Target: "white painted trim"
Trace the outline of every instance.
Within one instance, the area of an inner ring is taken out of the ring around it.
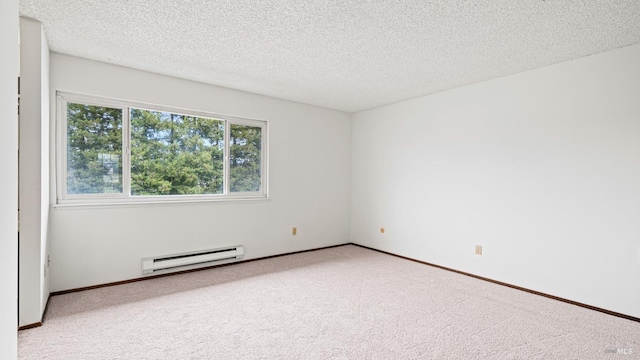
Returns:
[[[122,171],[122,188],[123,196],[127,197],[131,196],[131,154],[130,133],[131,129],[130,124],[130,109],[128,108],[123,112],[123,116],[122,121],[123,121],[122,132],[122,157],[121,161]]]
[[[66,113],[66,103],[61,96],[56,96],[56,124],[55,128],[56,134],[55,154],[56,162],[56,203],[58,203],[61,199],[62,194],[66,193],[66,181],[64,181],[62,169],[66,169],[66,157],[63,157],[62,153],[67,146],[66,143],[66,136],[61,135],[64,128],[66,130],[66,116],[62,117],[62,113]]]
[[[230,126],[229,121],[225,120],[224,137],[224,155],[223,168],[224,166],[223,175],[224,178],[223,183],[224,187],[223,192],[224,195],[228,195],[231,193],[230,188]]]
[[[178,199],[168,200],[163,198],[167,196],[160,196],[164,199],[155,199],[147,201],[112,201],[109,199],[104,199],[104,201],[78,202],[64,202],[66,203],[52,205],[53,209],[60,210],[89,209],[97,209],[143,207],[157,207],[187,205],[201,205],[219,203],[233,203],[237,202],[242,203],[269,201],[270,198],[261,196],[249,197],[223,197],[215,199],[213,198],[184,199]]]
[[[261,151],[262,149],[262,159],[263,163],[261,165],[262,176],[261,183],[261,190],[265,197],[269,198],[269,140],[268,127],[266,123],[263,124],[262,133],[263,137],[262,138]]]
[[[233,115],[209,112],[186,108],[134,101],[123,99],[118,99],[99,96],[72,92],[60,90],[56,90],[56,95],[71,98],[80,99],[83,101],[90,101],[86,104],[100,106],[129,107],[147,109],[157,111],[169,112],[182,115],[203,117],[208,118],[222,120],[230,120],[234,123],[252,124],[261,123],[269,123],[264,119],[238,117]]]

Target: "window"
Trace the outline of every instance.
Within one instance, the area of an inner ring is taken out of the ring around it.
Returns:
[[[136,103],[111,100],[58,92],[59,149],[58,154],[58,203],[106,203],[233,199],[244,198],[263,198],[267,197],[266,180],[266,122],[239,118],[173,109]]]

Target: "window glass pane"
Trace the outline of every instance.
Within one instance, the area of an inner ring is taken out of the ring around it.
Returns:
[[[229,165],[230,171],[230,192],[255,192],[261,190],[261,161],[262,129],[259,127],[230,124],[230,161]]]
[[[67,194],[91,194],[122,193],[122,110],[113,108],[71,103],[67,103]]]
[[[223,194],[224,121],[207,118],[168,113],[164,112],[131,108],[131,195]]]

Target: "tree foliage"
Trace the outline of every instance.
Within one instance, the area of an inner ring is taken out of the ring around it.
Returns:
[[[219,120],[147,110],[131,109],[131,163],[132,195],[173,195],[196,194],[218,194],[223,192],[224,122]]]
[[[261,184],[261,159],[262,135],[261,128],[257,127],[238,125],[232,124],[230,130],[230,186],[231,192],[240,192],[259,191]]]
[[[67,103],[67,193],[72,194],[105,193],[122,193],[122,110],[96,106]]]
[[[156,111],[130,108],[130,157],[131,195],[170,195],[220,194],[224,192],[224,168],[225,122],[221,120]],[[122,193],[122,110],[68,103],[68,171],[68,193]],[[261,190],[261,167],[262,131],[261,127],[231,124],[229,131],[229,186],[231,192],[252,192]]]

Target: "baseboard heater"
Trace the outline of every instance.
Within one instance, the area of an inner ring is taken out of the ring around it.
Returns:
[[[244,254],[243,246],[234,246],[225,248],[213,249],[186,253],[167,255],[158,257],[142,258],[142,270],[143,274],[147,274],[171,272],[215,265],[235,261],[243,258]]]

